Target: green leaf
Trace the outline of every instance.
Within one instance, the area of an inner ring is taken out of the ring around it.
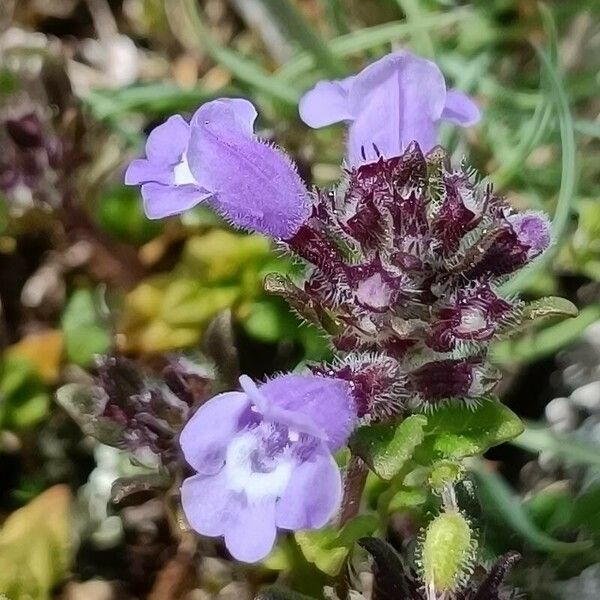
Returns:
[[[0,374],[0,429],[6,429],[17,430],[32,427],[47,416],[49,408],[50,397],[37,372],[34,365],[29,361],[15,356],[8,356],[3,359]]]
[[[458,459],[483,453],[489,448],[509,440],[519,435],[524,430],[520,418],[504,405],[494,400],[483,400],[474,407],[450,403],[440,407],[427,417],[427,424],[425,428],[425,440],[416,453],[417,460],[425,464],[441,459]]]
[[[199,46],[210,55],[213,60],[230,71],[234,78],[251,86],[256,90],[264,93],[290,106],[296,106],[300,97],[300,93],[293,84],[283,82],[272,76],[263,69],[261,65],[220,44],[214,37],[213,33],[203,22],[198,10],[195,0],[181,0],[181,4],[186,17],[184,24],[190,29],[188,40],[190,44]]]
[[[434,59],[435,55],[435,48],[432,37],[426,28],[419,28],[419,23],[428,16],[421,0],[395,0],[406,16],[406,21],[414,28],[415,34],[411,37],[412,46],[417,53],[427,58]]]
[[[491,356],[494,363],[499,364],[511,364],[523,362],[529,362],[555,353],[560,349],[576,340],[586,328],[600,318],[600,304],[595,304],[584,307],[580,312],[578,316],[545,328],[530,335],[526,335],[516,339],[504,340],[494,343],[491,350]]]
[[[315,597],[304,595],[284,587],[278,585],[274,585],[261,590],[256,595],[254,600],[315,600]]]
[[[600,512],[598,509],[600,506],[600,484],[596,484],[577,497],[572,504],[572,510],[570,520],[570,524],[583,529],[596,536],[600,535]]]
[[[558,317],[576,317],[578,314],[578,309],[573,303],[566,299],[561,297],[549,296],[534,301],[526,305],[523,311],[523,318],[529,320],[537,321],[549,318]]]
[[[527,512],[536,526],[543,531],[550,534],[567,526],[571,516],[573,505],[573,498],[572,494],[562,482],[556,482],[547,487],[538,491],[524,503]]]
[[[177,112],[191,111],[204,103],[219,97],[235,95],[235,90],[231,88],[221,88],[215,92],[209,92],[199,86],[189,89],[180,87],[172,83],[152,83],[148,84],[137,84],[127,87],[115,89],[96,89],[89,91],[83,99],[84,103],[88,105],[93,114],[98,120],[111,119],[135,112],[143,113],[146,118],[165,116]]]
[[[296,540],[306,560],[316,565],[320,570],[329,575],[334,576],[339,572],[353,544],[362,537],[371,535],[377,527],[378,521],[374,515],[360,515],[348,522],[339,531],[332,527],[328,527],[317,531],[307,530],[294,533]]]
[[[535,274],[544,270],[553,258],[559,247],[568,225],[576,195],[577,179],[576,150],[574,124],[567,95],[561,76],[552,60],[555,49],[550,48],[549,52],[535,47],[536,52],[541,62],[543,71],[548,88],[548,95],[553,101],[558,117],[561,141],[561,183],[557,202],[552,223],[552,233],[555,244],[548,249],[541,258],[525,269],[501,287],[502,294],[511,294],[520,291]],[[543,15],[547,22],[550,17],[550,13],[546,11]]]
[[[504,527],[508,526],[519,534],[538,550],[554,554],[575,554],[590,548],[591,543],[586,541],[569,543],[556,540],[538,529],[527,513],[519,497],[514,494],[500,476],[493,472],[486,469],[483,464],[474,465],[474,471],[477,481],[481,504],[491,516],[495,517]]]
[[[409,509],[422,505],[428,500],[428,495],[424,489],[414,489],[406,488],[398,491],[394,494],[389,502],[387,509],[389,513],[399,512],[400,511],[405,512]]]
[[[145,217],[140,200],[138,190],[132,187],[120,186],[109,190],[100,198],[96,215],[99,222],[103,229],[107,231],[116,238],[122,241],[135,244],[143,244],[159,234],[162,228],[160,221],[151,220]]]
[[[62,325],[64,336],[66,353],[69,360],[81,366],[86,366],[90,364],[95,355],[104,353],[110,348],[111,338],[100,317],[92,291],[85,289],[75,290],[69,299],[62,316]]]
[[[278,298],[268,298],[252,303],[249,308],[249,314],[243,319],[243,325],[248,334],[258,340],[269,343],[273,343],[287,339],[294,339],[298,333],[298,329],[299,323],[289,311],[288,307],[284,301]]]
[[[392,479],[412,457],[415,449],[424,439],[424,429],[429,419],[423,415],[412,415],[407,418],[397,425],[378,424],[360,427],[354,434],[351,441],[351,446],[354,453],[361,457],[370,468],[380,477],[387,480]]]
[[[56,401],[71,417],[80,427],[85,434],[91,436],[108,445],[118,446],[122,438],[122,427],[112,420],[102,417],[105,400],[103,400],[102,391],[94,386],[83,384],[71,383],[63,386],[56,391]]]
[[[0,531],[0,593],[11,599],[18,600],[48,600],[52,597],[51,590],[65,577],[72,559],[71,537],[70,494],[68,487],[64,485],[58,485],[49,489],[25,506],[10,515]]]

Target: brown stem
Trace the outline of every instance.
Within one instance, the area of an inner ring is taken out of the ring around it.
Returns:
[[[352,455],[349,462],[345,480],[344,491],[339,522],[339,529],[343,526],[357,515],[360,509],[361,500],[368,472],[368,468],[360,457]],[[336,582],[335,588],[337,596],[341,600],[346,600],[349,596],[350,584],[349,564],[347,558],[341,569]]]
[[[158,574],[151,591],[148,596],[148,600],[178,600],[184,596],[188,591],[194,587],[194,560],[197,544],[197,539],[192,532],[183,534],[176,554],[164,567]]]
[[[365,485],[368,472],[368,468],[360,457],[352,455],[349,462],[345,480],[344,491],[339,522],[340,528],[344,525],[358,514],[363,490]]]

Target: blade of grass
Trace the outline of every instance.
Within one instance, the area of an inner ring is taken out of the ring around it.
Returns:
[[[415,30],[411,35],[411,43],[416,52],[426,57],[431,58],[435,58],[435,48],[431,34],[426,28],[419,32],[419,23],[426,17],[426,13],[423,8],[419,0],[395,0],[399,7],[405,15],[407,23]]]
[[[328,19],[332,27],[336,30],[339,35],[345,34],[349,32],[345,10],[342,4],[341,0],[324,0],[326,7]]]
[[[455,24],[471,17],[474,13],[468,9],[461,8],[449,12],[427,16],[414,26],[404,21],[397,21],[362,29],[330,40],[328,44],[330,50],[335,56],[345,57],[371,49],[375,47],[389,44],[393,41],[404,38],[416,31],[438,30]],[[278,71],[277,76],[278,80],[294,82],[315,67],[314,57],[305,50],[289,61]]]
[[[319,68],[328,75],[332,77],[342,77],[348,72],[344,63],[339,57],[332,53],[327,44],[305,19],[303,16],[289,0],[260,0],[268,8],[272,16],[279,22],[279,26],[301,45],[314,59]]]
[[[575,129],[578,133],[589,136],[593,137],[600,138],[600,122],[584,120],[579,120],[575,122]]]
[[[182,88],[172,83],[154,83],[152,84],[141,84],[115,90],[108,90],[96,89],[87,94],[83,100],[89,107],[96,118],[100,120],[120,116],[128,113],[143,112],[146,117],[154,117],[166,115],[175,112],[191,110],[201,104],[217,97],[235,94],[235,88],[221,88],[213,92],[207,92],[199,86],[189,89]]]
[[[532,151],[541,141],[548,130],[551,120],[552,112],[552,108],[545,97],[541,97],[531,119],[524,128],[524,132],[520,137],[519,142],[514,150],[509,161],[503,164],[492,177],[492,179],[498,188],[504,188],[513,180]]]
[[[600,450],[597,446],[580,441],[569,435],[555,433],[546,427],[541,427],[533,423],[529,423],[522,434],[518,437],[510,441],[511,444],[518,447],[535,453],[550,452],[563,460],[579,464],[600,467]]]
[[[502,286],[501,291],[506,294],[513,294],[526,287],[528,281],[547,266],[554,256],[559,247],[568,225],[576,192],[576,151],[574,125],[563,83],[547,52],[535,47],[536,52],[541,61],[549,87],[549,94],[554,102],[558,117],[562,151],[561,170],[561,183],[556,207],[552,223],[553,246],[537,261]]]
[[[491,357],[493,362],[498,365],[530,362],[553,354],[565,346],[576,340],[588,326],[600,319],[600,304],[588,306],[581,310],[578,316],[547,327],[530,335],[526,335],[520,338],[504,340],[493,344],[491,351]]]
[[[172,26],[173,33],[188,47],[199,48],[205,51],[215,62],[229,70],[234,78],[251,86],[256,90],[260,91],[286,104],[295,106],[298,102],[300,94],[293,84],[281,82],[266,71],[257,63],[218,43],[203,22],[198,10],[195,0],[180,0],[178,6],[187,18],[182,20],[181,26]],[[173,15],[172,8],[169,12]]]
[[[520,535],[530,544],[540,551],[560,555],[578,553],[591,547],[591,542],[586,541],[572,542],[563,542],[555,539],[538,529],[524,508],[519,497],[515,495],[501,477],[494,472],[487,470],[482,462],[474,462],[473,469],[482,506],[486,507],[490,514],[500,520],[503,526],[507,526]]]

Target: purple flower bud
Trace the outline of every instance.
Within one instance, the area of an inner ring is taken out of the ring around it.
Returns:
[[[452,173],[446,175],[443,180],[445,195],[443,202],[439,210],[432,219],[431,227],[432,233],[439,243],[442,253],[448,254],[457,250],[461,239],[467,233],[475,228],[480,221],[484,210],[485,202],[478,198],[470,184],[468,176],[463,173]]]
[[[311,202],[306,188],[289,158],[282,152],[271,145],[258,140],[252,131],[257,114],[252,104],[244,99],[219,99],[203,105],[197,110],[189,124],[179,115],[172,117],[150,134],[146,148],[147,158],[133,161],[126,172],[125,183],[132,185],[141,184],[146,214],[151,218],[159,218],[184,212],[201,202],[207,202],[235,226],[259,232],[278,239],[287,239],[294,234],[310,214]]]
[[[355,420],[354,401],[348,385],[340,380],[315,375],[281,375],[258,387],[246,376],[239,378],[244,391],[220,394],[202,406],[187,424],[181,434],[180,441],[185,457],[198,474],[185,480],[181,489],[183,509],[192,528],[199,533],[208,536],[224,536],[226,546],[235,558],[248,562],[259,561],[269,553],[275,541],[277,527],[294,530],[323,527],[338,509],[341,499],[341,477],[331,453],[344,444],[352,430]]]
[[[551,227],[548,218],[541,213],[529,212],[529,213],[509,215],[501,219],[497,228],[490,231],[483,238],[479,244],[468,251],[464,263],[467,267],[465,271],[465,275],[472,278],[484,275],[500,276],[509,274],[522,267],[545,251],[551,242]]]
[[[406,381],[401,372],[399,363],[392,358],[381,354],[366,354],[362,355],[351,355],[337,364],[314,368],[315,373],[337,378],[349,381],[356,404],[358,417],[362,417],[366,415],[379,419],[388,418],[400,412],[406,399]]]
[[[525,213],[518,213],[508,216],[507,220],[510,224],[517,237],[518,241],[522,246],[527,248],[527,259],[530,260],[534,259],[547,249],[551,241],[551,225],[547,217],[543,213],[527,212]]]
[[[319,128],[341,121],[349,123],[348,147],[348,161],[353,166],[377,161],[379,157],[390,158],[400,156],[412,141],[416,141],[425,153],[437,144],[437,125],[440,120],[446,120],[462,126],[474,125],[480,118],[479,110],[468,96],[456,90],[447,90],[443,75],[434,63],[406,51],[400,51],[386,56],[367,67],[357,75],[338,81],[321,81],[311,90],[305,94],[300,103],[300,117],[311,127]]]
[[[409,387],[419,400],[426,403],[435,403],[446,399],[459,398],[464,400],[477,399],[489,391],[497,381],[497,374],[476,358],[468,358],[466,359],[446,359],[434,361],[425,364],[408,374]]]
[[[433,402],[448,398],[468,396],[473,379],[473,365],[467,360],[446,359],[428,363],[409,374],[410,383],[415,392],[419,394],[425,402]]]
[[[511,313],[513,307],[510,303],[500,297],[486,284],[479,284],[473,288],[462,291],[455,300],[452,306],[443,307],[433,316],[432,333],[429,345],[438,352],[447,352],[454,349],[459,341],[479,342],[491,339],[500,326]]]

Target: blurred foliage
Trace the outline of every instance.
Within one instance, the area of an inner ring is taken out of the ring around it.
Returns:
[[[0,592],[12,600],[46,600],[52,597],[52,589],[67,575],[72,555],[72,531],[70,509],[71,495],[67,486],[55,486],[45,491],[27,505],[12,514],[5,522],[0,532]]]
[[[265,273],[288,269],[286,261],[274,258],[269,241],[257,235],[249,236],[220,229],[212,229],[204,234],[189,237],[185,243],[180,260],[171,271],[147,278],[126,296],[119,326],[120,350],[127,352],[157,353],[197,345],[202,332],[219,312],[231,308],[250,334],[262,341],[273,342],[297,337],[297,320],[287,312],[286,306],[275,299],[265,299],[261,283]]]
[[[31,361],[13,356],[8,356],[2,361],[0,377],[0,429],[18,430],[28,428],[38,423],[47,416],[50,402],[50,395],[41,380],[35,367]]]
[[[86,289],[77,290],[70,296],[63,313],[61,323],[64,335],[66,356],[71,362],[83,366],[89,365],[96,354],[102,354],[108,351],[111,341],[111,336],[101,318],[97,305],[97,300],[92,291]]]

